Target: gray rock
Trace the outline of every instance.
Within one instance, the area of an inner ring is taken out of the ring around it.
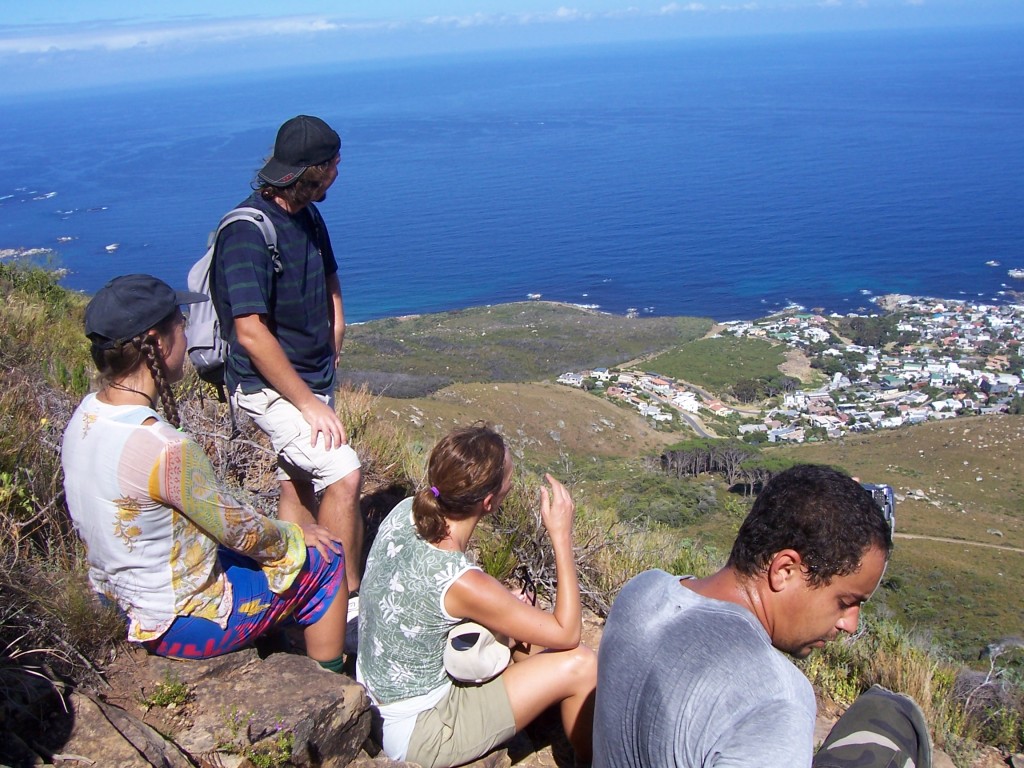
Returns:
[[[176,736],[179,744],[191,754],[208,754],[215,751],[270,748],[282,743],[281,733],[293,733],[290,759],[294,765],[316,765],[331,768],[347,765],[358,753],[369,732],[371,721],[368,698],[362,686],[347,677],[324,670],[315,661],[303,656],[280,653],[262,659],[251,649],[205,662],[177,662],[164,659],[152,659],[157,665],[177,665],[171,673],[190,686],[193,713],[191,727]]]
[[[70,703],[74,718],[74,725],[70,739],[53,759],[55,765],[92,765],[113,768],[138,768],[142,766],[154,766],[158,768],[193,768],[197,764],[173,743],[135,716],[125,710],[87,695],[75,693],[70,696]]]

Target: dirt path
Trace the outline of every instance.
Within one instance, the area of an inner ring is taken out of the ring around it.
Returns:
[[[895,533],[893,538],[915,539],[963,545],[963,546],[982,547],[1024,554],[1024,548],[998,544],[972,541],[963,540],[951,538],[924,535],[900,533]]]

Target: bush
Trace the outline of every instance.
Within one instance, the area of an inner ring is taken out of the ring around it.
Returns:
[[[652,473],[636,477],[622,491],[618,504],[620,519],[627,521],[646,520],[676,527],[687,525],[708,517],[718,509],[717,491],[714,483],[684,480]]]
[[[1012,753],[1024,749],[1024,691],[1019,680],[1007,679],[993,660],[988,674],[960,669],[889,619],[864,618],[856,636],[835,641],[800,663],[804,671],[820,692],[826,705],[839,708],[848,707],[859,694],[876,684],[912,697],[920,706],[934,734],[937,745],[955,755],[970,750],[970,743],[976,741],[997,746]]]

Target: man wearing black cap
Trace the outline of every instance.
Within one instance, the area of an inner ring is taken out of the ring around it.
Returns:
[[[342,296],[335,258],[324,222],[314,204],[323,200],[336,178],[341,138],[323,120],[303,114],[285,122],[278,132],[273,155],[259,172],[255,192],[239,205],[262,210],[277,231],[279,258],[273,258],[257,225],[241,220],[226,227],[219,237],[214,266],[214,297],[230,349],[226,369],[227,386],[235,401],[267,433],[278,456],[278,476],[281,487],[279,518],[301,524],[315,521],[331,530],[343,541],[349,592],[359,589],[363,526],[358,503],[361,478],[360,464],[334,408],[335,376],[345,330]]]

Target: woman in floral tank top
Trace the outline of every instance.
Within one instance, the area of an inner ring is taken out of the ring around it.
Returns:
[[[579,763],[590,762],[596,654],[581,644],[582,612],[573,549],[574,502],[564,486],[548,474],[539,509],[554,551],[558,584],[552,613],[525,602],[465,558],[471,538],[480,519],[497,512],[511,487],[513,464],[500,435],[485,426],[457,429],[441,440],[430,455],[426,487],[398,504],[381,525],[369,555],[361,587],[360,647],[356,671],[380,711],[384,725],[383,747],[391,759],[412,761],[428,768],[466,764],[507,740],[553,704],[560,704],[563,724]],[[494,633],[533,647],[532,654],[513,654],[513,662],[497,678],[477,684],[453,681],[445,672],[443,658],[448,632],[462,620],[472,620]]]

